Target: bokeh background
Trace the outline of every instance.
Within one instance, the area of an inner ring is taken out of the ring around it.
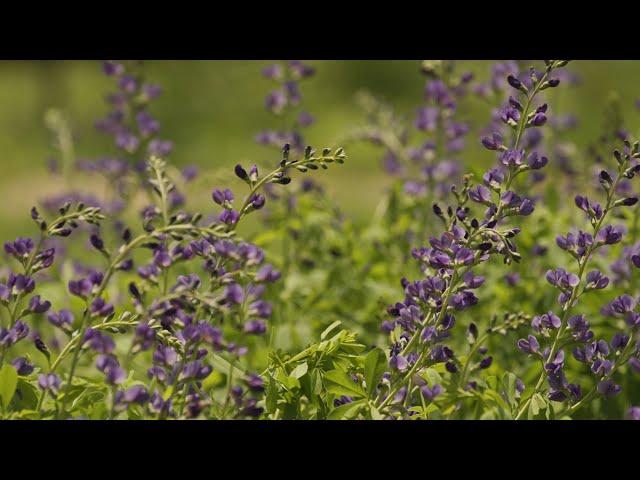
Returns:
[[[59,179],[47,171],[47,158],[57,155],[52,146],[52,136],[45,126],[44,113],[51,108],[61,109],[71,121],[77,157],[94,157],[115,152],[110,139],[95,131],[93,123],[108,111],[103,96],[114,88],[112,80],[104,76],[99,61],[0,61],[0,217],[2,239],[30,231],[29,207],[49,193],[62,190]],[[264,109],[264,97],[273,85],[259,74],[268,61],[147,61],[146,65],[147,79],[163,86],[164,92],[151,109],[162,125],[161,137],[173,140],[176,146],[170,161],[177,165],[197,164],[203,172],[219,172],[238,162],[268,165],[278,161],[278,153],[254,143],[254,135],[262,129],[276,127],[273,116]],[[355,102],[356,92],[366,90],[394,105],[398,112],[410,115],[421,102],[425,79],[419,72],[420,61],[309,61],[317,70],[316,76],[302,83],[305,107],[318,121],[305,131],[307,142],[315,147],[334,146],[353,128],[363,123],[364,115]],[[568,67],[582,78],[580,85],[567,89],[557,89],[554,107],[578,115],[580,124],[572,138],[581,146],[596,138],[602,126],[605,105],[610,94],[618,95],[626,126],[636,134],[640,125],[640,114],[635,105],[640,93],[640,61],[574,61]],[[366,218],[388,181],[380,166],[380,152],[369,144],[348,145],[349,161],[341,168],[315,177],[323,183],[345,210],[356,218]],[[216,175],[199,180],[188,194],[205,203]],[[459,69],[470,69],[480,78],[488,76],[491,61],[460,61]],[[100,186],[91,184],[96,179],[86,179],[81,187],[90,191]],[[486,122],[486,115],[471,121]],[[476,160],[466,157],[467,165]]]

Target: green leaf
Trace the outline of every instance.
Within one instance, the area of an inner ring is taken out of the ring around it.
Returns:
[[[16,410],[33,410],[37,407],[39,390],[34,385],[19,377],[13,403],[13,408]]]
[[[15,392],[17,386],[18,378],[17,372],[13,366],[9,364],[5,364],[0,370],[0,400],[2,400],[2,404],[5,409],[7,408]]]
[[[328,414],[327,419],[330,420],[346,420],[355,418],[363,407],[366,405],[366,400],[360,400],[349,403],[341,405],[337,407]]]
[[[502,384],[504,388],[504,393],[510,405],[512,410],[516,409],[518,404],[518,400],[516,399],[516,395],[517,391],[516,386],[517,379],[516,375],[510,372],[506,372],[502,378]]]
[[[276,380],[272,377],[270,377],[267,386],[265,397],[265,402],[267,409],[268,413],[273,413],[277,410],[278,389],[276,384]]]
[[[323,331],[320,336],[320,339],[323,340],[326,338],[329,333],[342,323],[340,320],[336,320]]]
[[[289,375],[289,376],[294,378],[299,379],[305,375],[307,373],[308,369],[308,364],[305,362],[296,366],[293,370]]]
[[[386,369],[387,363],[387,359],[385,354],[380,348],[375,348],[366,355],[364,363],[364,374],[367,390],[367,394],[370,396],[377,386]]]
[[[237,379],[245,377],[245,372],[236,366],[232,364],[217,353],[212,353],[210,357],[210,362],[213,368],[218,370],[226,375],[229,375],[229,372],[232,371],[233,377]]]
[[[333,370],[326,373],[324,378],[327,389],[329,392],[339,396],[343,395],[361,397],[367,396],[361,386],[355,383],[347,373],[341,370]]]
[[[442,377],[438,371],[433,368],[428,368],[423,370],[419,375],[427,381],[429,386],[432,387],[436,384],[442,384],[443,382]]]
[[[539,414],[540,410],[546,409],[548,405],[546,401],[542,395],[535,393],[531,399],[529,408],[528,417],[529,419],[533,418]]]
[[[376,407],[372,404],[370,405],[370,409],[371,419],[374,420],[381,420],[385,418]]]

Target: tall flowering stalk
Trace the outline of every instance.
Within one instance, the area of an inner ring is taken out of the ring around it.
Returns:
[[[603,205],[580,195],[575,197],[576,206],[587,214],[592,229],[591,233],[581,231],[557,237],[558,246],[569,253],[577,262],[577,273],[572,273],[560,268],[547,271],[546,280],[560,291],[558,299],[563,311],[559,317],[552,312],[533,318],[532,327],[538,335],[552,339],[550,347],[541,350],[539,339],[533,335],[519,341],[518,345],[521,350],[541,359],[544,368],[531,394],[523,403],[515,419],[522,418],[533,400],[539,394],[546,378],[549,384],[549,400],[574,402],[564,410],[569,415],[585,404],[598,392],[604,395],[614,395],[621,388],[610,381],[612,374],[636,351],[635,339],[636,327],[635,320],[630,321],[631,335],[619,334],[611,341],[611,349],[605,340],[595,338],[584,315],[571,315],[579,299],[590,291],[606,288],[610,280],[598,270],[587,271],[596,252],[603,247],[619,243],[623,236],[623,228],[605,223],[616,208],[633,206],[638,202],[638,197],[619,197],[618,188],[621,181],[632,178],[640,169],[637,160],[640,156],[640,144],[625,142],[626,152],[614,151],[618,169],[613,177],[605,170],[600,171],[599,180],[605,194],[605,201]],[[578,361],[589,364],[597,382],[597,386],[584,396],[579,385],[569,383],[564,374],[565,356],[564,347],[573,343],[585,345],[574,350],[574,356]],[[626,296],[618,299],[604,311],[613,313],[624,313],[633,307],[631,297]],[[617,353],[614,362],[608,359],[611,350]]]
[[[503,113],[503,122],[511,127],[514,137],[510,148],[505,145],[502,136],[497,133],[481,141],[486,148],[500,152],[500,167],[489,170],[483,177],[483,184],[475,186],[466,178],[461,192],[452,187],[457,203],[457,208],[450,207],[445,211],[435,204],[434,211],[444,223],[446,230],[440,237],[431,237],[429,248],[414,249],[413,255],[421,263],[427,276],[425,280],[413,282],[404,281],[406,299],[388,309],[393,319],[385,324],[392,342],[390,365],[392,369],[387,390],[375,403],[381,411],[396,405],[412,404],[414,391],[419,390],[422,397],[432,401],[443,390],[441,385],[416,384],[415,374],[430,365],[444,362],[451,375],[458,372],[459,362],[450,348],[441,343],[449,337],[455,321],[454,312],[463,310],[476,304],[478,300],[473,291],[483,283],[484,278],[473,273],[472,268],[488,260],[492,255],[500,254],[506,264],[521,260],[512,239],[521,230],[503,224],[511,216],[528,216],[534,209],[532,200],[521,197],[510,189],[521,173],[544,167],[548,160],[534,151],[528,154],[520,147],[523,134],[527,129],[540,127],[546,123],[547,105],[535,105],[536,96],[541,91],[558,85],[559,81],[551,76],[553,71],[565,65],[567,61],[547,61],[544,73],[539,76],[533,71],[528,82],[524,83],[510,74],[507,79],[510,86],[522,95],[523,101],[512,99],[511,104]],[[469,200],[487,206],[483,220],[471,216],[470,208],[466,206]]]

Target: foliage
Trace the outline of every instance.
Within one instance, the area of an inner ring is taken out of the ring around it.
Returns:
[[[358,97],[365,114],[364,123],[345,133],[340,145],[368,142],[380,147],[390,186],[365,225],[352,221],[327,191],[309,177],[346,162],[344,147],[311,148],[302,134],[316,119],[307,111],[301,89],[316,69],[298,60],[268,65],[262,74],[275,85],[264,102],[275,123],[254,138],[268,149],[272,165],[235,165],[236,180],[211,189],[211,211],[191,212],[185,194],[199,173],[192,166],[179,171],[170,163],[174,147],[151,112],[162,88],[146,81],[142,62],[104,62],[104,72],[117,86],[107,98],[110,111],[95,127],[113,139],[114,154],[96,159],[77,158],[69,120],[55,109],[45,115],[61,160],[55,170],[67,188],[64,194],[47,197],[31,211],[35,234],[4,243],[8,268],[0,279],[0,414],[7,419],[368,419],[494,419],[639,418],[636,371],[640,371],[638,292],[640,253],[635,175],[640,171],[640,145],[624,127],[617,98],[612,97],[601,137],[582,150],[565,136],[578,125],[572,115],[553,112],[558,95],[577,81],[563,60],[549,60],[527,70],[524,62],[493,63],[488,81],[481,82],[449,61],[423,61],[420,68],[427,81],[423,101],[410,116],[365,93]],[[103,195],[85,195],[74,190],[77,171],[103,176],[109,187]],[[594,169],[585,172],[575,167],[577,152],[590,155]],[[489,125],[473,125],[473,109],[489,114]],[[496,165],[484,172],[476,159],[491,154]],[[573,193],[573,204],[558,193],[561,188]]]

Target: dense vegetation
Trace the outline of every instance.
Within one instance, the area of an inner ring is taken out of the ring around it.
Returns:
[[[163,89],[147,80],[142,62],[104,62],[104,73],[115,81],[115,90],[107,96],[109,112],[95,124],[98,131],[113,138],[113,153],[96,159],[76,158],[73,133],[65,116],[54,110],[46,118],[59,152],[50,166],[53,181],[66,185],[64,193],[48,197],[32,208],[33,231],[5,243],[7,268],[0,278],[0,413],[4,419],[253,419],[503,419],[640,418],[638,379],[640,364],[637,271],[640,266],[640,246],[635,176],[640,170],[640,145],[625,128],[615,98],[606,110],[603,134],[589,145],[573,145],[566,136],[578,123],[568,112],[555,112],[553,100],[578,80],[567,61],[501,62],[491,65],[487,82],[447,61],[422,61],[426,84],[421,104],[410,118],[370,95],[360,94],[364,122],[344,134],[342,145],[310,147],[303,131],[316,120],[303,106],[304,83],[316,70],[304,62],[288,61],[266,66],[262,74],[273,85],[264,102],[275,122],[254,137],[272,157],[271,164],[237,164],[232,175],[211,188],[209,207],[200,213],[187,208],[187,194],[199,173],[192,165],[179,170],[171,162],[173,146],[150,111]],[[381,167],[393,181],[365,224],[351,221],[332,197],[313,178],[339,175],[350,146],[367,141],[380,148]],[[102,179],[106,192],[81,193],[75,180],[78,173]],[[485,125],[473,124],[470,109],[480,101],[492,112]],[[494,154],[494,165],[485,171],[477,165],[478,153]]]

